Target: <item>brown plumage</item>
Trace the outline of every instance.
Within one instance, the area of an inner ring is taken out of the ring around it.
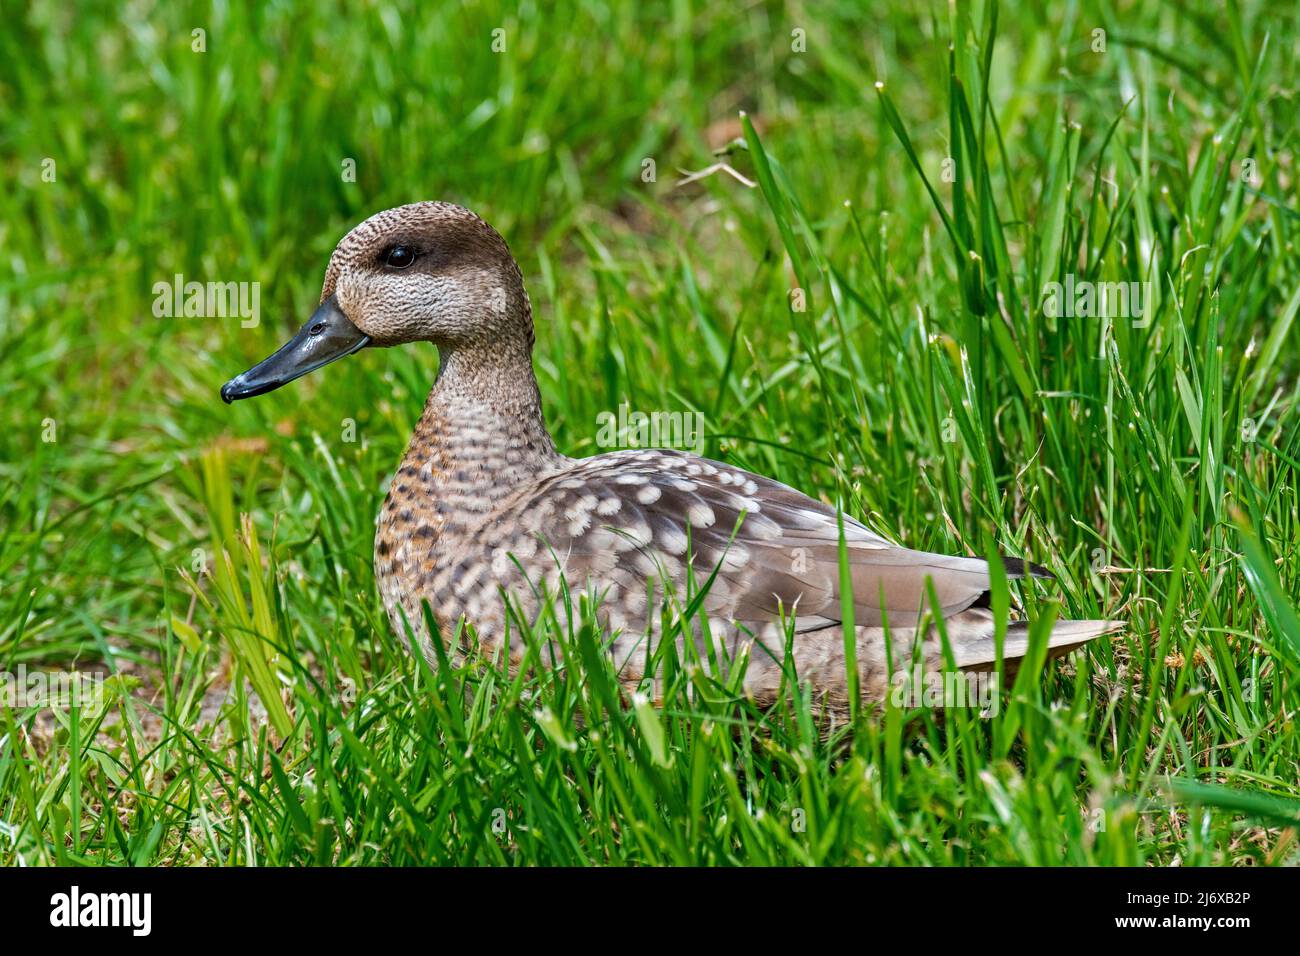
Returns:
[[[571,592],[595,595],[602,623],[613,636],[610,651],[628,684],[641,679],[646,653],[662,626],[665,597],[684,603],[690,574],[697,586],[714,576],[702,605],[714,640],[732,654],[749,650],[746,691],[763,703],[774,698],[781,681],[788,626],[796,669],[838,713],[847,706],[836,510],[776,481],[676,450],[619,451],[576,461],[558,453],[544,423],[531,357],[534,322],[521,274],[504,241],[486,222],[457,205],[429,202],[393,208],[370,217],[344,237],[330,258],[318,313],[290,344],[222,389],[226,400],[261,393],[359,347],[429,340],[440,348],[439,373],[378,519],[374,568],[385,607],[398,634],[413,633],[428,658],[434,659],[420,605],[429,602],[445,640],[465,618],[488,649],[499,649],[507,630],[503,590],[528,618],[558,596],[561,575]],[[888,691],[890,675],[909,667],[914,645],[930,670],[943,661],[938,634],[921,616],[930,609],[925,583],[932,580],[956,663],[964,669],[990,669],[996,658],[993,617],[983,603],[991,582],[985,560],[904,550],[845,514],[842,519],[852,590],[856,653],[863,699],[878,702]],[[1119,626],[1108,621],[1059,621],[1049,639],[1050,653],[1061,654]],[[1029,649],[1026,624],[1008,625],[1003,656],[1011,665]],[[1005,559],[1009,577],[1043,573],[1014,559]],[[892,669],[886,659],[885,622],[895,654]],[[516,661],[521,650],[513,640],[508,655]],[[698,622],[690,631],[702,643]]]

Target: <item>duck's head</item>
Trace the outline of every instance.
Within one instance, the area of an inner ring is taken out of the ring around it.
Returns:
[[[337,244],[326,271],[319,307],[296,335],[271,356],[223,385],[220,396],[228,402],[269,392],[326,364],[369,346],[390,346],[419,341],[433,342],[442,350],[490,348],[498,352],[532,348],[532,316],[519,269],[502,237],[486,222],[462,206],[440,202],[422,202],[384,210],[356,226]]]

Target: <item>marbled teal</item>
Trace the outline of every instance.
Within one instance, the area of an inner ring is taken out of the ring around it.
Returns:
[[[748,653],[745,690],[762,704],[773,699],[782,680],[787,628],[796,670],[837,714],[848,708],[836,509],[773,480],[681,451],[632,449],[576,460],[558,452],[544,421],[531,355],[534,342],[532,311],[520,271],[502,236],[470,210],[444,202],[422,202],[382,211],[359,224],[338,243],[327,268],[319,308],[299,333],[275,354],[222,387],[225,401],[258,395],[361,348],[431,341],[441,355],[437,377],[378,518],[375,551],[376,579],[393,627],[401,635],[413,634],[431,662],[434,658],[421,607],[427,600],[444,640],[469,621],[485,650],[497,651],[510,633],[509,658],[516,663],[522,651],[503,593],[529,618],[558,597],[561,574],[572,594],[593,594],[616,663],[628,686],[642,679],[647,652],[664,626],[667,594],[682,602],[691,574],[698,585],[713,577],[703,603],[713,641],[729,654]],[[990,669],[996,658],[988,565],[983,559],[918,552],[899,547],[845,514],[843,528],[850,578],[862,699],[879,702],[919,641],[926,668],[938,668],[943,657],[937,630],[920,619],[930,606],[925,582],[932,581],[957,666],[970,670]],[[1049,651],[1056,656],[1117,628],[1115,622],[1059,620],[1050,634]],[[1029,648],[1027,624],[1012,621],[1006,631],[1003,655],[1011,667]],[[1007,557],[1009,577],[1044,576],[1042,569]],[[896,663],[886,664],[886,621]],[[687,630],[702,645],[698,620]]]

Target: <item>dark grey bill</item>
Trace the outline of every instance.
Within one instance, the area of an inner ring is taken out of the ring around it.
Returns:
[[[311,318],[293,338],[268,358],[227,382],[221,389],[221,397],[226,403],[266,393],[329,363],[358,351],[370,342],[370,338],[353,324],[338,305],[332,294],[315,312]]]

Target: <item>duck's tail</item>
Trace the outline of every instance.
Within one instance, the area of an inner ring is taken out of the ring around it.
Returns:
[[[922,635],[911,629],[892,629],[887,633],[879,627],[858,627],[856,656],[860,677],[858,692],[863,702],[880,703],[888,695],[896,695],[896,699],[911,700],[907,690],[939,681],[949,657],[936,627],[927,627]],[[991,672],[996,670],[999,655],[995,640],[996,627],[992,611],[986,608],[971,608],[945,619],[944,629],[956,668],[966,672]],[[795,641],[794,649],[799,676],[825,695],[831,714],[839,718],[850,711],[844,651],[831,641]],[[1098,638],[1123,630],[1125,622],[1114,620],[1056,620],[1047,639],[1046,658],[1058,658]],[[1031,624],[1022,621],[1007,623],[1001,649],[1003,680],[1012,680],[1031,650]]]
[[[1048,638],[1047,649],[1048,659],[1060,657],[1099,637],[1119,632],[1124,628],[1124,622],[1113,620],[1056,620]],[[997,653],[993,632],[989,631],[968,636],[953,647],[956,664],[965,671],[990,671],[996,667]],[[1002,656],[1009,674],[1013,673],[1016,665],[1030,652],[1030,631],[1027,622],[1009,623],[1003,643]]]

